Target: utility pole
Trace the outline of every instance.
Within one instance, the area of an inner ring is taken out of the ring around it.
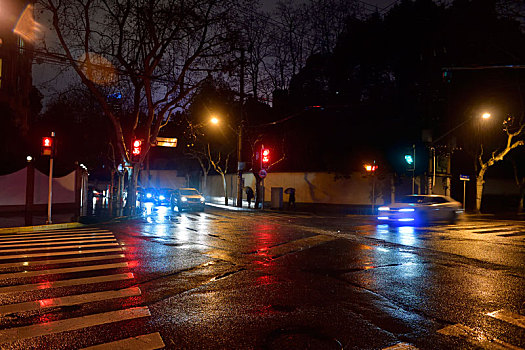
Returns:
[[[237,186],[237,200],[236,207],[242,207],[243,189],[243,178],[242,178],[244,167],[244,162],[242,162],[242,138],[243,134],[244,112],[244,94],[245,84],[244,80],[245,60],[245,51],[243,47],[240,50],[241,55],[240,68],[240,116],[241,118],[238,130],[238,145],[237,154],[238,164],[237,171],[238,169]]]

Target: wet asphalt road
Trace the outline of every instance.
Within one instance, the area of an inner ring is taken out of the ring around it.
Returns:
[[[98,345],[96,349],[220,349],[525,349],[525,222],[464,219],[455,225],[424,227],[377,225],[371,218],[363,216],[324,216],[295,213],[232,211],[208,207],[205,212],[174,212],[164,207],[152,207],[142,219],[92,228],[0,235],[0,349],[70,349],[87,348]]]

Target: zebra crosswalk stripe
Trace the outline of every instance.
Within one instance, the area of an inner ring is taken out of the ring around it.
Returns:
[[[81,329],[89,327],[149,316],[152,316],[147,306],[126,309],[95,314],[79,317],[26,326],[0,330],[0,344],[4,344],[31,338]]]
[[[0,274],[0,280],[16,278],[31,277],[45,275],[60,274],[80,272],[99,270],[120,268],[124,268],[128,267],[128,262],[118,263],[98,265],[81,266],[77,267],[54,269],[41,270],[10,273]]]
[[[44,257],[48,257],[68,255],[76,255],[95,254],[109,252],[122,252],[123,249],[121,247],[117,248],[82,250],[81,249],[87,247],[81,247],[73,246],[73,248],[79,248],[79,250],[75,250],[71,251],[72,250],[57,252],[36,253],[28,254],[6,255],[0,255],[0,260],[25,259],[29,258]],[[119,245],[117,244],[110,244],[113,245]]]
[[[30,251],[53,250],[58,250],[76,248],[81,249],[93,247],[100,247],[119,246],[119,243],[115,242],[110,242],[106,243],[92,244],[87,245],[83,244],[75,245],[60,246],[52,247],[27,248],[23,249],[25,251]],[[4,253],[19,252],[20,248],[18,249],[8,249],[0,250],[0,253]],[[0,258],[2,258],[1,255]]]
[[[53,239],[40,239],[27,242],[18,240],[14,241],[0,242],[0,248],[20,247],[35,246],[46,246],[60,244],[84,243],[88,243],[95,242],[95,243],[111,241],[111,242],[115,242],[116,240],[113,235],[105,235],[107,236],[91,237],[73,237]]]
[[[74,295],[55,298],[44,299],[40,300],[13,304],[3,305],[0,306],[0,316],[3,316],[16,313],[39,310],[47,308],[69,306],[89,303],[92,302],[128,297],[142,295],[139,287],[132,287],[119,290],[114,290],[91,293]]]
[[[115,274],[92,277],[72,279],[53,281],[31,284],[8,286],[4,287],[0,287],[0,294],[12,293],[16,293],[40,290],[51,289],[56,288],[91,284],[107,282],[121,281],[122,280],[133,279],[134,277],[133,273],[124,273],[120,274]]]
[[[82,350],[109,350],[122,349],[145,350],[151,350],[163,348],[165,347],[165,345],[160,334],[158,332],[120,340],[108,343],[93,346],[81,349]]]
[[[13,263],[8,263],[0,264],[0,269],[10,268],[15,267],[22,267],[35,266],[48,265],[69,263],[73,263],[90,261],[105,260],[125,258],[125,254],[114,254],[112,255],[105,255],[85,257],[77,258],[63,259],[45,260],[25,261]]]
[[[518,314],[512,312],[507,310],[501,309],[503,310],[500,310],[488,313],[486,314],[489,316],[506,322],[512,324],[521,328],[525,328],[525,316]]]

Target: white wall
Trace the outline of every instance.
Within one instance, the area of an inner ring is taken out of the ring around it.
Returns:
[[[53,178],[52,191],[52,203],[75,203],[75,170],[69,174],[63,177],[57,178]],[[36,170],[35,171],[34,204],[47,204],[48,200],[49,179],[48,175],[45,175]],[[26,180],[24,177],[23,182],[25,187]]]
[[[292,187],[296,189],[296,202],[309,203],[344,204],[351,204],[362,205],[371,204],[372,183],[372,179],[359,172],[354,173],[346,178],[338,178],[334,173],[314,172],[302,172],[298,173],[288,172],[284,173],[269,173],[265,180],[265,200],[269,202],[271,195],[271,187],[282,187],[284,191],[287,187]],[[223,196],[223,189],[222,178],[217,175],[212,176],[208,176],[207,187],[207,195],[211,197],[219,197]],[[228,197],[232,199],[236,197],[236,174],[227,174],[226,179],[228,193]],[[384,201],[381,195],[381,190],[384,181],[376,180],[376,204],[383,204]],[[249,186],[255,189],[255,179],[253,174],[243,174],[244,185]],[[283,199],[286,201],[288,196],[285,194]],[[244,192],[243,198],[247,197]]]
[[[11,205],[25,205],[26,201],[26,190],[27,172],[27,168],[23,169],[11,174],[0,176],[0,206]]]
[[[186,178],[177,176],[177,170],[150,170],[149,186],[147,180],[147,171],[143,169],[140,173],[140,184],[145,187],[164,188],[170,188],[175,189],[187,186],[186,182],[187,182]]]

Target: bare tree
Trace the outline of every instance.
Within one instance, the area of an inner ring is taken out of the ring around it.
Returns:
[[[515,118],[510,117],[504,121],[503,128],[507,135],[507,141],[504,149],[500,151],[496,150],[491,153],[490,157],[486,160],[483,159],[484,153],[483,145],[481,145],[481,149],[478,158],[479,168],[476,180],[476,211],[480,212],[484,184],[485,182],[484,177],[487,170],[496,163],[503,160],[506,155],[515,148],[525,145],[525,141],[523,139],[523,132],[525,129],[525,124],[522,122],[516,122]],[[520,137],[522,139],[516,139]]]
[[[225,156],[219,151],[214,154],[212,152],[210,149],[210,145],[208,143],[207,148],[207,154],[208,160],[212,165],[214,169],[217,173],[221,175],[222,180],[223,184],[224,198],[224,204],[228,206],[228,196],[226,178],[225,176],[228,170],[228,165],[231,153],[227,153]]]
[[[194,89],[210,72],[218,68],[221,55],[224,51],[225,33],[232,3],[224,0],[82,0],[39,0],[40,7],[51,16],[52,27],[59,41],[59,50],[101,106],[113,128],[118,154],[129,170],[128,204],[130,212],[134,211],[135,193],[139,168],[162,127],[168,122],[173,111],[183,106]],[[143,151],[138,160],[133,162],[130,144],[134,138],[144,139]],[[121,92],[124,112],[118,113],[108,101],[108,95]]]

